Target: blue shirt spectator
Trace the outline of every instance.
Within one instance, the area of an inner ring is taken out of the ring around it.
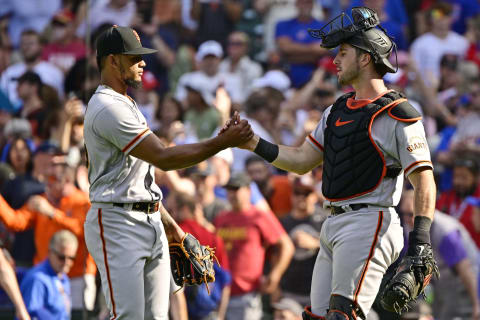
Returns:
[[[275,35],[276,40],[282,37],[288,37],[293,43],[306,44],[312,44],[319,43],[319,39],[311,37],[308,33],[308,29],[319,29],[323,27],[325,23],[321,21],[311,18],[309,22],[300,21],[297,17],[289,20],[281,21],[277,24]],[[293,61],[289,63],[289,75],[292,82],[292,87],[298,88],[310,80],[313,72],[317,68],[317,63],[311,62],[297,63]],[[287,61],[289,60],[287,56]]]
[[[40,320],[52,320],[57,319],[59,320],[70,319],[70,295],[71,297],[69,278],[65,273],[61,278],[54,270],[48,259],[31,269],[25,276],[20,287],[28,312],[32,318],[36,317]]]
[[[453,13],[452,17],[453,19],[452,30],[460,34],[464,34],[466,32],[468,19],[472,18],[480,13],[480,4],[478,1],[466,0],[446,0],[453,5]]]
[[[71,317],[71,295],[70,282],[67,274],[70,270],[74,261],[78,246],[78,241],[75,235],[71,232],[67,230],[62,230],[55,233],[50,240],[48,258],[27,272],[21,283],[20,288],[27,310],[32,319],[43,320],[69,320]]]

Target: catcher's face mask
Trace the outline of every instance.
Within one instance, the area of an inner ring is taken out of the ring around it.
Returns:
[[[347,14],[343,13],[332,20],[320,29],[309,29],[309,34],[313,37],[321,39],[321,46],[328,49],[332,49],[343,43],[347,43],[351,45],[359,48],[371,54],[375,64],[381,65],[385,68],[386,72],[396,72],[398,68],[393,66],[388,59],[392,51],[396,51],[396,46],[392,39],[387,34],[386,30],[380,26],[377,13],[372,9],[365,7],[354,7],[352,10],[352,19]]]

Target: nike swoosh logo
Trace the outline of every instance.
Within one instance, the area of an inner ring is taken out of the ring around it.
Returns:
[[[339,117],[335,123],[335,124],[337,127],[341,126],[354,122],[354,120],[342,121],[341,121]]]

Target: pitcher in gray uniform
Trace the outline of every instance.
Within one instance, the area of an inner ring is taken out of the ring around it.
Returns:
[[[430,156],[420,115],[408,102],[402,94],[387,89],[382,79],[385,73],[397,71],[387,58],[396,50],[394,42],[379,25],[377,13],[366,7],[352,8],[353,22],[347,15],[342,14],[320,30],[310,30],[311,35],[322,39],[322,46],[326,48],[340,47],[333,63],[337,66],[339,82],[344,85],[352,85],[355,91],[342,96],[324,112],[323,116],[316,128],[299,148],[273,144],[255,135],[249,142],[241,147],[255,152],[278,168],[303,174],[323,163],[323,178],[322,191],[331,210],[331,216],[324,222],[320,237],[320,250],[315,264],[310,293],[311,306],[306,307],[303,315],[304,319],[365,319],[379,290],[382,278],[388,267],[398,258],[403,246],[403,236],[399,218],[394,208],[400,200],[404,176],[410,180],[415,190],[415,227],[410,235],[409,254],[420,245],[430,244],[429,231],[435,208],[435,187]]]
[[[162,194],[154,180],[154,165],[164,171],[187,167],[202,161],[223,149],[247,142],[254,135],[248,123],[235,115],[232,121],[238,123],[216,137],[199,143],[165,148],[160,141],[149,129],[144,118],[133,99],[127,95],[127,88],[139,86],[145,63],[142,59],[142,55],[156,52],[142,46],[138,34],[131,28],[113,26],[100,35],[97,41],[97,60],[101,75],[101,84],[88,103],[84,126],[85,145],[87,150],[91,208],[85,222],[85,238],[88,249],[99,269],[103,290],[112,319],[167,319],[170,278],[170,261],[167,238],[179,242],[185,235],[161,204]]]

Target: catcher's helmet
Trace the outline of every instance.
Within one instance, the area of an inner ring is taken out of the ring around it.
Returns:
[[[392,38],[389,37],[385,29],[380,26],[377,13],[372,9],[365,7],[354,7],[352,10],[353,23],[348,15],[342,13],[320,29],[308,29],[311,36],[322,40],[321,46],[328,49],[332,49],[343,43],[347,43],[368,52],[373,58],[374,63],[380,68],[380,71],[394,73],[397,71],[398,67],[394,67],[388,59],[393,50],[396,53],[396,45]]]

